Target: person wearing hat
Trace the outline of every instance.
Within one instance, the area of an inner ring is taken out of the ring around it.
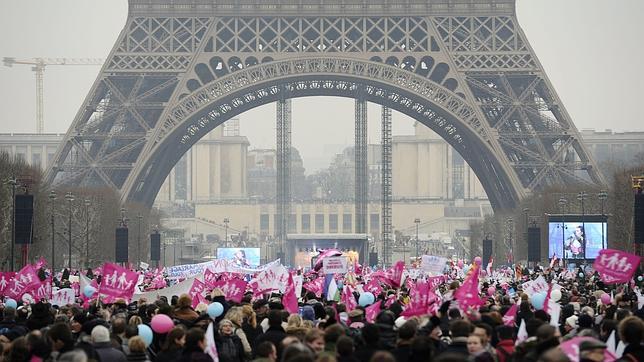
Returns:
[[[99,357],[100,361],[126,362],[127,360],[125,354],[121,351],[113,347],[110,340],[110,335],[109,330],[105,327],[101,325],[97,325],[92,329],[91,333],[91,337],[95,350]]]
[[[267,318],[268,313],[269,309],[268,306],[268,302],[267,300],[262,298],[257,300],[253,303],[252,307],[256,315],[256,322],[261,325],[262,321]]]
[[[607,347],[606,344],[596,339],[592,338],[587,340],[582,341],[579,345],[580,356],[579,361],[582,362],[603,362],[605,357],[604,353]]]

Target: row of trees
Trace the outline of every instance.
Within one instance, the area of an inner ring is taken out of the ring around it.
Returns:
[[[139,204],[120,205],[117,191],[106,188],[89,188],[81,187],[50,190],[42,182],[42,172],[37,168],[29,166],[23,161],[4,153],[0,153],[0,172],[2,176],[0,188],[0,251],[0,270],[9,270],[11,262],[12,187],[8,181],[15,178],[18,182],[16,186],[16,194],[28,193],[34,195],[34,206],[32,243],[28,250],[28,262],[33,262],[43,256],[51,264],[53,251],[56,268],[67,267],[69,259],[69,231],[71,225],[72,268],[96,267],[107,261],[114,260],[115,250],[115,229],[124,217],[129,230],[129,259],[134,265],[138,260],[149,261],[149,233],[158,227],[160,218],[158,212]],[[22,250],[20,246],[16,246],[15,257],[16,268],[22,267],[20,263]],[[73,196],[73,200],[66,196],[69,192]]]
[[[524,200],[513,210],[486,217],[483,222],[473,222],[471,226],[471,255],[482,255],[482,240],[488,238],[493,240],[493,258],[500,263],[505,263],[510,255],[517,261],[527,261],[527,229],[532,223],[541,228],[541,259],[549,258],[548,245],[547,214],[559,214],[563,212],[571,214],[581,214],[582,210],[578,195],[581,191],[588,194],[584,201],[584,211],[586,215],[603,213],[609,218],[606,239],[609,248],[629,251],[633,251],[633,215],[634,193],[632,189],[631,176],[644,175],[644,156],[637,161],[638,166],[626,167],[612,167],[612,175],[607,175],[608,189],[602,190],[598,187],[589,187],[585,185],[564,185],[552,186],[532,195]],[[607,197],[603,202],[599,196],[600,191],[606,191]],[[563,208],[560,201],[563,197],[567,202]]]

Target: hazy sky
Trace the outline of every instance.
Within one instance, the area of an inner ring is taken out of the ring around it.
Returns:
[[[644,118],[640,112],[644,91],[644,20],[644,0],[517,0],[519,21],[551,80],[578,128],[626,130],[644,130]],[[0,0],[0,57],[106,58],[125,22],[127,14],[127,0]],[[308,172],[326,165],[330,161],[329,152],[339,150],[353,141],[353,100],[332,98],[308,98],[294,101],[293,145],[301,151]],[[45,75],[45,131],[65,133],[99,71],[98,66],[53,66],[47,68]],[[28,65],[9,68],[0,65],[0,132],[35,132],[35,76]],[[275,143],[274,132],[274,106],[268,105],[242,114],[241,132],[249,137],[252,147],[273,148]],[[379,143],[379,115],[377,107],[370,107],[370,142]],[[412,120],[397,113],[394,117],[394,134],[412,133]]]

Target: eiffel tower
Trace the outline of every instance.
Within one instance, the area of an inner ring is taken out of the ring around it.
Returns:
[[[109,187],[119,191],[122,200],[151,205],[167,174],[179,159],[197,140],[230,118],[266,103],[307,96],[339,96],[373,102],[407,115],[438,133],[467,161],[481,181],[495,211],[514,207],[522,198],[552,183],[604,184],[604,180],[526,38],[517,21],[514,0],[129,0],[129,14],[122,32],[65,137],[45,178],[52,187]]]

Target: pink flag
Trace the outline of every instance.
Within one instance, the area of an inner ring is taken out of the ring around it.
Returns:
[[[324,278],[318,277],[317,278],[303,285],[303,288],[315,294],[316,297],[319,298],[321,297],[324,287],[324,282],[325,282]]]
[[[373,322],[381,310],[381,304],[380,300],[376,300],[373,304],[365,308],[366,319],[369,323],[373,323]]]
[[[592,341],[596,339],[594,337],[574,337],[566,341],[562,342],[559,346],[562,352],[568,357],[570,361],[579,361],[580,357],[580,344],[585,341]],[[604,362],[612,362],[616,360],[616,357],[607,347],[604,351]]]
[[[338,256],[342,255],[342,252],[336,249],[328,249],[323,251],[318,255],[314,269],[315,270],[317,271],[321,269],[323,265],[323,259],[328,258],[326,257]]]
[[[386,301],[385,302],[385,307],[387,308],[393,304],[395,301],[396,303],[397,298],[396,294],[392,294],[388,296]]]
[[[9,287],[5,290],[5,294],[10,297],[14,299],[18,299],[22,297],[22,295],[40,287],[41,283],[32,265],[27,265],[15,274],[13,278],[9,283]]]
[[[557,257],[556,253],[553,253],[552,260],[551,258],[550,264],[550,268],[553,268],[557,261]]]
[[[298,305],[297,299],[295,291],[295,284],[293,280],[292,274],[289,273],[288,282],[282,299],[282,303],[286,311],[292,314],[297,314],[299,310]]]
[[[5,295],[5,291],[9,289],[12,284],[12,279],[15,277],[16,273],[14,272],[0,272],[0,295]]]
[[[509,326],[515,326],[515,321],[518,310],[518,304],[513,304],[503,317],[503,321],[504,325]]]
[[[206,283],[210,288],[215,288],[217,283],[217,274],[213,272],[209,269],[206,269],[203,276],[205,285]]]
[[[401,286],[404,267],[405,263],[402,261],[397,261],[391,269],[387,270],[386,274],[391,284],[394,288],[398,288]]]
[[[460,305],[469,307],[471,306],[475,307],[481,305],[483,302],[479,296],[479,264],[473,264],[468,273],[463,283],[454,293],[454,298],[459,301]]]
[[[355,298],[353,294],[353,289],[350,285],[346,284],[345,284],[342,291],[341,298],[342,303],[344,303],[346,307],[346,311],[349,312],[357,308],[357,303]]]
[[[130,299],[132,296],[138,280],[138,273],[119,266],[112,263],[105,263],[103,267],[103,275],[99,289],[99,293],[108,296],[115,298],[121,298]]]
[[[238,278],[228,280],[215,282],[213,288],[220,288],[223,292],[226,299],[238,303],[240,303],[244,295],[247,286],[247,282]]]
[[[380,284],[377,280],[373,279],[363,287],[364,290],[370,292],[376,296],[377,296],[382,292],[382,288]]]
[[[419,281],[410,292],[410,302],[401,315],[407,317],[427,314],[438,309],[438,303],[440,302],[440,298],[431,290],[428,282]]]
[[[189,291],[188,290],[188,294],[192,299],[192,306],[193,308],[197,306],[198,305],[200,300],[199,301],[198,295],[202,295],[204,291],[208,290],[207,289],[207,285],[199,280],[195,278],[191,287]]]
[[[41,256],[34,266],[36,270],[37,270],[47,265],[47,263],[45,259]]]
[[[603,282],[608,284],[621,283],[625,283],[629,281],[640,264],[640,257],[636,255],[612,249],[601,249],[595,261],[593,267],[599,274]]]
[[[51,276],[48,276],[43,282],[42,280],[40,287],[39,287],[34,291],[33,296],[36,301],[43,300],[50,300],[52,296],[52,281]]]

